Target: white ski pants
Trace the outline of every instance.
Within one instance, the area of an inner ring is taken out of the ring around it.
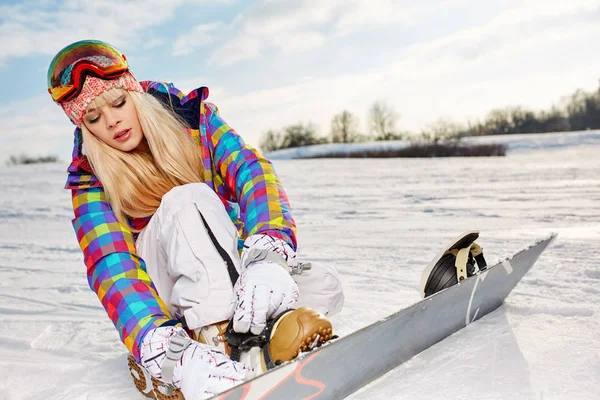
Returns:
[[[161,298],[167,305],[172,314],[184,316],[189,328],[194,329],[232,318],[233,287],[226,264],[213,242],[201,217],[205,220],[214,237],[232,260],[238,273],[240,272],[240,257],[237,249],[238,233],[217,194],[204,183],[193,183],[174,188],[163,196],[161,204],[147,226],[139,235],[136,244],[137,253],[145,260],[147,270]],[[342,308],[344,297],[339,275],[333,267],[311,262],[312,268],[292,277],[298,284],[300,295],[297,307],[308,306],[328,316],[338,313]]]

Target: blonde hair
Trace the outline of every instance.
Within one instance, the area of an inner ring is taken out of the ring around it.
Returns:
[[[132,229],[126,217],[139,218],[152,216],[160,204],[163,196],[174,187],[189,183],[202,182],[203,173],[202,158],[196,146],[185,130],[185,125],[175,114],[167,109],[150,94],[129,91],[130,98],[135,106],[144,137],[150,151],[134,150],[127,152],[112,148],[93,135],[82,122],[80,126],[86,155],[94,172],[103,185],[107,197],[119,222]],[[103,92],[90,103],[90,107],[98,108],[105,104],[115,102],[125,89],[114,89]]]

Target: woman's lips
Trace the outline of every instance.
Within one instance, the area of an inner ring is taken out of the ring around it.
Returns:
[[[125,141],[130,137],[131,129],[127,129],[125,130],[119,131],[114,137],[115,140],[121,142]]]

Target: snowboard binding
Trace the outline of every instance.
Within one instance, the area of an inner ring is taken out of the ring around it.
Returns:
[[[231,348],[230,358],[235,361],[244,361],[243,353],[251,351],[254,347],[260,349],[260,363],[250,363],[254,364],[260,364],[260,369],[265,372],[284,362],[294,359],[302,352],[309,351],[335,338],[333,334],[331,322],[320,313],[307,307],[301,307],[297,309],[289,310],[267,322],[267,326],[258,336],[251,333],[238,333],[233,330],[233,321],[229,323],[226,333],[227,342]],[[251,365],[255,370],[258,365]]]
[[[464,233],[457,238],[433,260],[423,272],[421,283],[421,297],[425,298],[456,284],[469,277],[487,268],[487,264],[483,255],[483,250],[475,241],[479,236],[479,231],[469,231]]]

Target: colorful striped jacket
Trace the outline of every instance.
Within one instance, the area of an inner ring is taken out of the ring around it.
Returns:
[[[86,158],[82,153],[81,133],[78,127],[75,132],[75,143],[72,162],[68,169],[67,189],[71,189],[75,218],[71,221],[84,256],[89,286],[95,291],[119,333],[122,341],[135,358],[139,360],[140,345],[146,333],[155,327],[177,323],[162,300],[158,297],[157,292],[146,271],[145,262],[136,254],[135,237],[129,228],[142,229],[151,218],[129,220],[130,227],[126,227],[118,222],[105,196],[101,182],[94,176]],[[257,233],[265,233],[283,239],[296,249],[295,226],[286,194],[270,162],[245,142],[219,115],[216,106],[205,101],[208,96],[208,88],[202,87],[185,95],[171,84],[147,81],[141,83],[145,90],[165,104],[171,103],[176,113],[182,117],[190,127],[188,131],[203,157],[205,182],[218,194],[231,218],[238,228],[241,244],[247,236]]]

